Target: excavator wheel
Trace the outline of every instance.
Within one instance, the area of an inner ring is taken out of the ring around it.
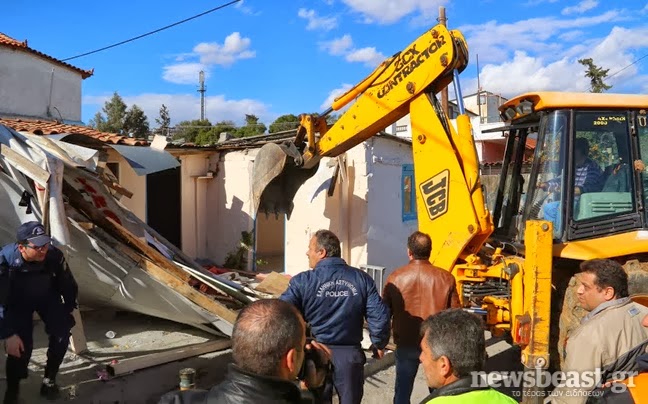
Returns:
[[[564,351],[567,338],[572,331],[579,326],[582,319],[588,312],[579,305],[576,291],[579,286],[574,275],[570,280],[565,292],[564,299],[560,316],[559,328],[558,351],[561,368],[564,361]],[[629,290],[630,297],[636,302],[644,305],[648,307],[648,261],[641,261],[635,259],[624,262],[624,268],[628,274]]]

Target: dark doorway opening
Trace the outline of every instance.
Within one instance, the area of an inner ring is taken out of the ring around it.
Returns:
[[[146,187],[147,203],[147,223],[161,235],[181,250],[181,185],[180,166],[147,175]]]

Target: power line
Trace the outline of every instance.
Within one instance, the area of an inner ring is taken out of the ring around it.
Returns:
[[[644,54],[643,56],[619,70],[613,74],[607,77],[608,78],[610,78],[618,74],[628,68],[637,63],[648,56],[648,54]]]
[[[201,13],[177,22],[132,38],[95,50],[61,60],[63,61],[67,61],[90,55],[96,53],[119,46],[151,35],[181,24],[200,17],[229,6],[242,0],[233,0],[229,2]]]

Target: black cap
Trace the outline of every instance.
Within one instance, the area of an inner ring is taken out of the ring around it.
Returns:
[[[46,244],[51,242],[51,238],[46,234],[45,229],[42,224],[36,221],[32,221],[21,224],[17,231],[17,241],[20,242],[27,241],[35,246],[40,247]]]

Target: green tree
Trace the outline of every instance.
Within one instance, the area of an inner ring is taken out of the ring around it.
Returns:
[[[173,136],[173,140],[183,139],[187,143],[195,143],[199,135],[208,132],[212,129],[212,125],[210,121],[206,119],[205,120],[201,120],[197,120],[187,121],[183,121],[178,123],[175,128],[175,132]]]
[[[612,86],[605,83],[604,80],[608,75],[609,69],[603,69],[594,64],[592,58],[587,58],[585,59],[579,59],[578,62],[587,68],[585,76],[590,79],[590,92],[595,93],[600,93],[608,90],[612,88]]]
[[[140,139],[146,139],[148,136],[150,130],[147,116],[145,114],[141,108],[134,104],[127,110],[123,125],[123,131],[127,134],[132,134],[133,137]]]
[[[291,114],[287,114],[278,117],[274,122],[270,124],[269,129],[269,133],[274,133],[287,130],[296,129],[299,125],[300,120],[298,116]]]
[[[168,108],[163,103],[159,111],[159,117],[154,120],[158,126],[156,133],[166,135],[170,126],[170,114]]]
[[[105,121],[100,125],[96,128],[101,131],[120,134],[123,133],[123,127],[126,115],[127,106],[117,92],[114,92],[112,98],[104,104],[104,106],[102,110],[106,117]]]
[[[239,137],[246,137],[260,135],[264,133],[267,129],[265,125],[258,122],[259,118],[254,115],[246,114],[245,117],[246,124],[238,129],[234,135],[234,136]]]
[[[104,127],[106,123],[105,119],[101,113],[100,111],[97,111],[95,115],[89,122],[88,126],[89,126],[98,130],[100,130],[99,127]]]
[[[219,139],[221,133],[226,132],[230,134],[235,137],[237,136],[237,128],[234,122],[229,120],[227,120],[218,122],[212,126],[209,130],[201,133],[196,137],[195,143],[201,145],[209,145],[217,143]]]

